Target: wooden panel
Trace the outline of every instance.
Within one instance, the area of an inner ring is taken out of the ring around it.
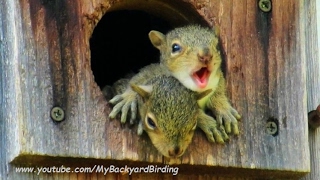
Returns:
[[[91,1],[60,1],[21,0],[17,2],[3,2],[0,7],[2,28],[0,28],[1,52],[0,60],[1,88],[0,92],[1,110],[0,117],[5,120],[1,122],[2,138],[1,148],[7,147],[6,153],[2,152],[0,158],[17,165],[49,165],[58,164],[71,165],[120,163],[130,163],[137,166],[147,164],[173,163],[180,164],[182,175],[194,169],[197,173],[206,174],[213,179],[219,176],[256,177],[283,177],[297,178],[309,171],[309,161],[306,95],[304,67],[306,59],[302,57],[304,52],[300,44],[303,30],[299,23],[299,16],[301,5],[299,1],[273,1],[272,13],[263,13],[258,8],[256,0],[239,1],[233,0],[213,0],[209,1],[191,0],[181,3],[151,0],[152,1],[138,1],[152,13],[152,6],[165,7],[171,12],[162,16],[166,19],[173,17],[182,8],[191,6],[184,3],[190,3],[209,23],[220,28],[222,44],[226,55],[226,74],[229,93],[232,103],[243,116],[240,126],[241,132],[240,137],[233,137],[230,142],[223,146],[209,143],[201,132],[196,133],[192,143],[183,157],[174,161],[166,161],[150,143],[146,135],[139,138],[136,134],[136,128],[121,127],[118,120],[110,121],[107,117],[110,109],[94,79],[90,66],[90,56],[89,39],[94,27],[105,12],[112,9],[137,8],[124,0],[110,1],[101,0]],[[61,106],[66,112],[66,119],[58,124],[50,119],[50,109],[54,106]],[[278,119],[279,131],[277,136],[267,135],[266,124],[269,118]],[[33,175],[16,175],[11,168],[9,177],[29,176],[34,179]],[[188,10],[180,18],[188,23]],[[6,166],[1,166],[1,172],[9,172]],[[193,175],[199,179],[207,179],[199,175]],[[178,20],[167,20],[177,24]],[[78,179],[86,178],[79,174]],[[198,21],[197,17],[189,21]]]
[[[320,37],[319,39],[320,31],[320,5],[319,1],[308,0],[303,2],[303,10],[301,13],[301,19],[304,20],[301,24],[301,29],[306,29],[305,34],[305,39],[301,39],[301,45],[305,47],[306,71],[307,100],[307,112],[309,112],[316,109],[317,106],[320,105],[320,95],[319,91],[320,87],[320,62],[319,57]],[[301,179],[308,180],[314,180],[320,178],[320,128],[316,129],[309,128],[309,141],[310,155],[311,171],[306,177]]]
[[[133,174],[130,176],[126,174],[112,173],[111,173],[105,175],[98,173],[67,173],[63,174],[59,173],[39,173],[41,174],[33,173],[21,173],[19,174],[17,173],[13,175],[15,176],[10,177],[11,179],[18,180],[32,179],[47,180],[68,180],[66,179],[75,180],[73,179],[84,180],[86,179],[91,180],[126,180],[137,179],[142,180],[146,179],[159,180],[253,180],[256,178],[250,178],[228,177],[221,177],[209,174],[180,174],[176,176],[171,175],[173,174],[149,173],[145,173],[147,174],[141,173]]]

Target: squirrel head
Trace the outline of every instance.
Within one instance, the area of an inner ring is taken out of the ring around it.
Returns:
[[[160,62],[168,67],[173,76],[177,78],[184,86],[194,91],[200,92],[211,88],[210,84],[210,78],[216,75],[218,69],[220,69],[222,59],[221,58],[219,47],[219,39],[216,31],[212,29],[198,25],[190,25],[184,27],[176,28],[169,32],[165,35],[160,32],[153,30],[149,32],[149,38],[154,47],[160,50]]]
[[[197,120],[200,109],[197,103],[197,101],[212,91],[210,90],[200,93],[194,92],[186,88],[175,78],[171,76],[161,76],[151,80],[150,85],[137,85],[131,84],[132,89],[138,93],[142,97],[139,106],[140,115],[143,127],[143,128],[147,133],[155,147],[165,156],[169,158],[176,158],[182,156],[192,139],[195,130],[197,126]]]

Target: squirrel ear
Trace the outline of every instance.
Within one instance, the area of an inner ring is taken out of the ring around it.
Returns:
[[[198,93],[197,92],[196,99],[199,100],[203,98],[212,92],[212,89],[209,89],[202,92]]]
[[[148,98],[150,95],[152,91],[152,86],[150,85],[140,85],[130,84],[131,88],[136,92],[143,98]]]
[[[149,38],[154,47],[155,47],[160,50],[161,46],[164,44],[165,40],[165,35],[158,31],[153,30],[149,32]]]

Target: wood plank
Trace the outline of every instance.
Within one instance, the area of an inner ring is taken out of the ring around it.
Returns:
[[[19,23],[15,24],[15,20],[20,18],[18,11],[16,11],[18,2],[6,1],[5,2],[1,1],[0,12],[0,150],[0,161],[2,162],[0,166],[0,179],[5,179],[6,175],[8,171],[8,164],[7,166],[8,159],[18,156],[20,147],[15,145],[20,141],[18,134],[16,133],[19,127],[15,125],[21,121],[22,113],[19,94],[15,93],[9,94],[20,86],[18,79],[21,77],[16,73],[18,69],[15,65],[19,62],[18,58],[20,54],[18,54],[20,39],[19,40],[21,26]]]
[[[224,174],[230,175],[225,179],[264,177],[297,178],[309,171],[309,159],[307,119],[307,107],[305,99],[305,72],[300,70],[306,63],[300,43],[303,30],[299,23],[299,15],[302,4],[297,1],[274,1],[271,14],[260,12],[255,1],[217,0],[206,1],[190,0],[179,4],[152,0],[140,6],[146,9],[155,5],[166,8],[170,12],[162,17],[175,25],[180,21],[188,22],[188,17],[193,17],[191,12],[196,9],[210,25],[216,25],[221,28],[221,41],[226,54],[226,74],[228,90],[232,103],[243,116],[240,126],[241,132],[240,137],[232,137],[231,141],[223,146],[208,143],[204,135],[198,131],[184,156],[176,161],[166,161],[155,149],[146,135],[140,137],[136,136],[136,128],[121,127],[118,120],[111,121],[107,118],[110,108],[95,81],[90,66],[90,53],[89,40],[94,27],[107,10],[118,9],[126,7],[138,8],[124,0],[110,1],[101,0],[91,1],[54,1],[23,0],[15,2],[2,2],[0,9],[2,29],[0,28],[1,51],[0,61],[1,86],[0,93],[1,108],[0,118],[5,119],[1,124],[1,148],[6,147],[8,151],[0,153],[0,159],[15,165],[53,165],[53,163],[69,165],[88,165],[114,162],[120,165],[125,163],[138,166],[149,164],[176,163],[181,169],[182,177],[192,177],[200,179],[223,179]],[[61,106],[66,111],[66,119],[58,124],[50,119],[50,109],[55,106]],[[35,175],[14,173],[12,164],[9,171],[5,165],[1,165],[0,175],[9,173],[9,179],[37,178]],[[279,132],[276,137],[266,133],[266,124],[269,118],[277,118],[279,125]],[[178,8],[184,9],[192,5],[195,9],[186,10],[174,19],[169,18],[176,16]],[[95,175],[77,175],[78,179],[95,178]],[[190,169],[205,175],[189,175]],[[53,175],[58,178],[70,179],[69,175]],[[158,176],[159,175],[141,175],[145,178]],[[200,21],[198,16],[189,21]],[[115,175],[115,179],[123,179],[119,175]],[[165,179],[169,177],[159,176]]]
[[[320,21],[320,3],[317,1],[309,0],[303,2],[303,8],[301,14],[302,23],[301,24],[301,28],[306,30],[300,33],[305,33],[305,39],[301,39],[301,46],[305,46],[306,69],[306,75],[307,97],[307,112],[314,110],[320,103],[320,95],[319,91],[320,87],[320,63],[319,58],[320,36],[320,27],[319,29]],[[302,180],[314,180],[320,178],[320,165],[319,161],[320,157],[320,129],[313,129],[309,128],[309,142],[310,154],[311,172]]]
[[[182,173],[175,176],[171,174],[163,173],[134,173],[130,175],[128,174],[112,173],[108,173],[105,175],[102,173],[38,173],[14,173],[11,171],[9,171],[7,179],[21,180],[28,179],[37,179],[42,180],[53,179],[57,180],[72,179],[82,180],[89,179],[103,179],[112,180],[110,179],[119,180],[125,180],[134,179],[145,180],[149,179],[162,180],[192,180],[196,179],[201,180],[258,180],[264,176],[254,177],[233,177],[227,174],[220,176],[209,174],[186,173]],[[277,177],[277,179],[287,179],[285,178]],[[275,179],[272,176],[268,179]]]

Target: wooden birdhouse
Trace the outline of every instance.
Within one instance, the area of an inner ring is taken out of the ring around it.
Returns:
[[[319,137],[319,130],[308,129],[308,112],[315,109],[320,102],[319,54],[317,10],[319,4],[312,0],[305,1],[245,0],[86,0],[31,0],[9,1],[2,0],[0,4],[0,147],[0,179],[174,179],[299,179],[311,172],[306,178],[319,177]],[[230,141],[223,145],[208,142],[202,131],[196,131],[193,140],[183,156],[175,160],[169,160],[163,157],[151,143],[147,135],[137,136],[137,126],[122,125],[118,119],[112,120],[108,118],[112,107],[103,95],[101,89],[129,73],[135,73],[144,66],[159,61],[159,52],[151,44],[148,38],[149,30],[157,30],[165,33],[170,30],[188,24],[202,24],[219,29],[219,34],[224,54],[224,66],[228,95],[232,104],[242,115],[240,123],[240,136],[230,136]],[[155,167],[178,168],[179,172],[175,176],[172,172],[134,173],[103,173],[101,167],[131,167],[144,168],[151,165]],[[71,172],[52,172],[52,167],[60,167],[71,168]],[[34,167],[32,172],[20,172],[19,167]]]

